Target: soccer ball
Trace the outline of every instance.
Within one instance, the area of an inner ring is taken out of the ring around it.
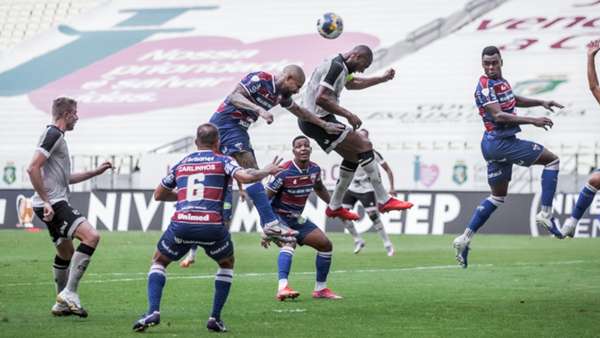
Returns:
[[[325,14],[317,20],[317,29],[320,35],[328,39],[334,39],[341,35],[343,31],[343,22],[342,18],[338,15],[330,12]]]

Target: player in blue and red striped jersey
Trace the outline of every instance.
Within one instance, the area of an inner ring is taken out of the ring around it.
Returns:
[[[160,302],[166,279],[166,267],[173,261],[177,261],[186,254],[193,245],[202,246],[209,257],[216,261],[219,266],[215,279],[215,289],[212,312],[206,325],[209,330],[221,332],[227,331],[219,315],[226,301],[232,281],[234,264],[233,245],[228,231],[223,224],[223,206],[227,188],[232,177],[242,183],[256,182],[271,174],[276,174],[282,170],[278,165],[281,161],[276,158],[273,162],[262,169],[241,169],[233,158],[218,153],[219,141],[218,129],[208,122],[198,127],[196,139],[197,151],[185,157],[173,167],[154,192],[155,199],[162,201],[176,201],[176,210],[167,229],[159,240],[148,276],[148,310],[139,320],[134,323],[133,330],[140,331],[160,323]]]
[[[285,169],[273,177],[267,186],[267,193],[271,201],[271,205],[283,224],[297,231],[296,239],[298,244],[307,245],[317,250],[316,261],[316,283],[312,298],[342,299],[326,286],[327,278],[331,264],[333,245],[324,233],[313,222],[301,216],[310,193],[314,191],[318,197],[329,204],[330,196],[321,179],[321,168],[309,159],[312,151],[310,142],[306,136],[298,136],[292,141],[294,159],[280,166]],[[296,298],[300,294],[288,286],[288,276],[290,271],[296,243],[286,243],[281,247],[278,259],[279,284],[276,298],[282,301],[288,298]],[[268,246],[268,242],[263,241],[264,247]]]
[[[257,163],[248,132],[249,126],[261,117],[269,124],[273,122],[273,114],[268,111],[278,105],[286,109],[299,118],[318,125],[329,133],[337,134],[343,131],[342,126],[319,119],[316,115],[301,107],[292,100],[291,96],[297,93],[304,83],[305,77],[303,70],[298,65],[287,65],[280,74],[274,75],[262,71],[250,73],[243,78],[233,91],[218,108],[209,121],[218,127],[220,136],[221,152],[235,158],[242,168],[258,168]],[[293,233],[282,229],[278,225],[277,218],[271,209],[261,182],[257,182],[245,187],[245,191],[256,207],[260,217],[261,225],[265,234],[272,236],[293,235]]]
[[[523,117],[516,114],[516,107],[528,107],[541,106],[553,112],[553,107],[563,108],[563,106],[553,101],[546,101],[522,97],[514,94],[510,85],[502,75],[502,60],[500,52],[496,47],[490,46],[483,49],[482,54],[482,64],[485,74],[480,77],[475,93],[475,101],[486,128],[481,143],[482,155],[487,162],[488,170],[488,180],[491,190],[491,195],[482,201],[475,211],[463,235],[457,237],[452,244],[456,250],[456,258],[460,265],[466,268],[470,242],[474,234],[487,220],[496,209],[504,203],[511,177],[513,164],[528,167],[532,165],[543,165],[544,169],[541,178],[542,187],[541,202],[541,210],[536,216],[536,223],[558,237],[562,237],[557,225],[556,219],[552,215],[552,203],[556,188],[559,169],[559,158],[541,145],[533,142],[519,139],[515,135],[521,131],[519,125],[529,124],[546,129],[553,126],[552,120],[546,117]]]

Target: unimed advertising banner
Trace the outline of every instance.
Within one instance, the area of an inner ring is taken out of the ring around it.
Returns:
[[[151,189],[137,191],[106,191],[76,192],[71,194],[71,204],[89,219],[91,224],[98,229],[110,231],[137,231],[164,230],[168,225],[174,210],[174,204],[154,201]],[[398,192],[398,198],[410,200],[415,206],[407,212],[390,212],[382,216],[387,232],[394,234],[452,234],[462,232],[470,218],[473,210],[488,194],[481,192],[438,192]],[[539,206],[539,194],[513,194],[508,197],[505,205],[495,212],[481,232],[499,234],[519,234],[537,236],[547,234],[535,225],[534,218]],[[16,206],[19,195],[32,196],[32,190],[0,190],[0,229],[13,229],[17,227],[18,219]],[[257,231],[259,217],[252,205],[238,200],[237,192],[234,192],[234,211],[230,229],[233,232],[253,232]],[[344,231],[343,225],[338,220],[326,219],[325,214],[326,204],[312,195],[303,214],[327,232],[339,232]],[[576,233],[578,237],[600,237],[600,197],[597,196],[588,211],[581,220]],[[561,223],[569,216],[577,198],[577,194],[558,194],[555,199],[555,212]],[[371,223],[361,206],[356,207],[362,218],[356,222],[357,231],[362,232],[370,230]],[[36,218],[33,225],[44,227],[40,220]]]

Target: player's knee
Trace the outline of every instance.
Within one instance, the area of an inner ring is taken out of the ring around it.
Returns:
[[[545,165],[545,168],[551,170],[559,170],[560,166],[560,160],[557,155],[552,154],[554,157],[550,159],[550,162]]]
[[[379,219],[379,213],[374,211],[370,211],[372,212],[368,212],[368,216],[372,222],[377,222]]]
[[[587,183],[597,189],[600,189],[600,172],[594,172],[590,177]]]
[[[223,259],[218,262],[219,267],[225,269],[233,269],[235,261],[235,259],[233,255]]]
[[[358,152],[361,153],[369,151],[373,149],[373,146],[371,141],[367,138],[363,136],[361,136],[360,141],[358,145]]]
[[[85,243],[95,248],[96,247],[98,246],[100,239],[100,235],[98,231],[93,228],[91,228],[91,230],[89,233],[87,241],[90,243]]]
[[[318,251],[325,252],[331,252],[333,249],[333,245],[331,241],[327,238],[325,238],[322,242]]]

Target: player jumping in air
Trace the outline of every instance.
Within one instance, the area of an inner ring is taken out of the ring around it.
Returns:
[[[340,169],[339,178],[329,204],[326,210],[327,217],[337,217],[348,220],[356,220],[360,217],[342,206],[342,200],[352,180],[358,165],[362,168],[372,184],[379,211],[384,212],[411,208],[413,203],[401,201],[389,195],[382,184],[372,145],[368,138],[356,131],[361,126],[362,122],[359,117],[340,105],[339,100],[342,89],[357,90],[364,89],[393,79],[395,73],[393,69],[389,69],[381,76],[365,78],[355,76],[354,73],[361,73],[369,67],[373,58],[373,54],[370,48],[360,44],[344,54],[340,54],[320,64],[314,71],[302,95],[302,103],[304,107],[318,115],[321,121],[336,124],[343,127],[343,131],[332,134],[311,121],[299,120],[299,126],[303,133],[316,141],[327,154],[333,150],[343,157]],[[351,128],[336,120],[335,114],[348,120]]]
[[[274,107],[280,105],[301,119],[316,124],[326,133],[340,133],[344,127],[320,119],[314,114],[299,106],[292,100],[291,96],[297,93],[304,83],[305,77],[303,70],[297,65],[288,65],[278,75],[273,75],[266,72],[252,72],[242,79],[235,89],[219,107],[210,120],[219,130],[221,147],[220,151],[224,154],[234,157],[242,168],[258,168],[257,163],[247,130],[251,124],[261,117],[269,124],[273,122],[273,115],[268,111]],[[271,209],[262,182],[257,182],[245,187],[246,194],[253,202],[259,214],[261,225],[266,235],[277,237],[293,236],[295,232],[281,229],[278,225],[277,218]]]
[[[282,223],[297,231],[296,239],[299,245],[307,245],[317,250],[316,261],[316,284],[312,294],[313,298],[338,299],[342,298],[329,289],[326,284],[332,258],[332,243],[323,232],[316,225],[306,218],[301,216],[310,193],[314,190],[317,196],[329,204],[330,196],[320,177],[321,170],[318,165],[310,161],[310,157],[312,150],[308,138],[304,136],[297,136],[292,142],[294,159],[281,165],[285,169],[273,177],[267,187],[267,195],[272,199],[271,204],[273,209],[281,219]],[[279,284],[276,298],[282,301],[288,298],[295,298],[299,296],[298,292],[290,288],[288,284],[288,276],[290,271],[296,243],[286,243],[281,247],[278,259]],[[268,246],[269,242],[263,239],[263,246]]]
[[[231,157],[218,154],[219,142],[218,129],[213,125],[208,123],[198,126],[196,140],[198,151],[188,155],[173,167],[154,192],[155,199],[162,201],[176,201],[176,209],[169,226],[159,240],[148,275],[147,293],[148,297],[148,310],[133,326],[133,331],[143,331],[147,328],[160,323],[160,303],[166,280],[166,268],[173,261],[178,260],[187,253],[192,245],[202,246],[208,256],[216,261],[219,267],[215,276],[215,287],[212,312],[206,325],[210,331],[225,332],[226,328],[220,317],[222,309],[227,299],[233,278],[234,258],[233,244],[228,231],[223,224],[223,211],[224,197],[231,178],[244,183],[249,183],[259,181],[270,174],[276,174],[282,170],[278,165],[280,161],[276,159],[263,169],[241,169]]]
[[[578,221],[580,220],[584,213],[589,207],[593,201],[595,195],[600,187],[600,169],[596,169],[589,178],[587,183],[581,191],[578,198],[574,209],[573,209],[571,217],[567,219],[561,231],[565,236],[574,237]],[[591,41],[587,46],[587,74],[589,87],[595,99],[600,103],[600,87],[596,71],[595,62],[595,57],[600,49],[600,40]]]
[[[35,214],[45,223],[55,246],[57,253],[54,259],[53,271],[57,294],[56,301],[51,311],[55,316],[61,316],[74,314],[83,317],[87,317],[88,313],[81,305],[77,291],[79,283],[82,278],[100,239],[100,235],[81,213],[69,204],[69,185],[81,182],[101,174],[112,167],[111,162],[104,162],[96,170],[80,173],[71,173],[71,161],[65,138],[65,132],[73,130],[78,119],[77,112],[77,102],[69,98],[62,97],[54,100],[52,110],[53,123],[47,127],[41,137],[36,151],[27,171],[35,191],[32,200]],[[72,239],[77,238],[80,242],[79,246],[74,250]]]
[[[553,101],[545,101],[527,98],[513,94],[510,84],[502,75],[502,60],[499,48],[490,45],[482,50],[482,66],[485,74],[480,77],[475,92],[475,101],[486,128],[481,143],[482,155],[487,162],[488,170],[488,183],[491,189],[491,195],[482,201],[476,209],[464,233],[453,241],[453,246],[456,250],[456,259],[462,267],[466,268],[470,242],[474,234],[480,229],[495,210],[504,203],[514,164],[527,167],[533,165],[543,165],[544,169],[541,178],[542,191],[541,198],[541,210],[536,216],[536,223],[558,237],[562,237],[557,225],[556,219],[552,215],[552,203],[556,188],[559,169],[559,158],[541,145],[530,141],[518,139],[515,135],[521,131],[519,125],[529,124],[546,129],[553,126],[552,120],[546,117],[523,117],[517,115],[515,107],[528,107],[541,106],[553,112],[553,107],[563,108],[563,106]]]
[[[351,210],[359,201],[363,206],[366,213],[373,223],[373,227],[379,234],[383,241],[383,244],[388,256],[393,256],[395,252],[393,245],[388,235],[380,218],[380,214],[378,208],[372,185],[368,177],[362,168],[358,168],[352,182],[343,198],[342,204],[344,208]],[[380,153],[374,150],[375,160],[386,172],[390,184],[389,195],[395,194],[393,171],[383,158]],[[355,248],[353,253],[358,254],[365,245],[365,242],[356,230],[354,224],[350,221],[345,220],[344,225],[348,230],[354,239]],[[362,129],[358,132],[368,138],[369,134],[366,129]]]

